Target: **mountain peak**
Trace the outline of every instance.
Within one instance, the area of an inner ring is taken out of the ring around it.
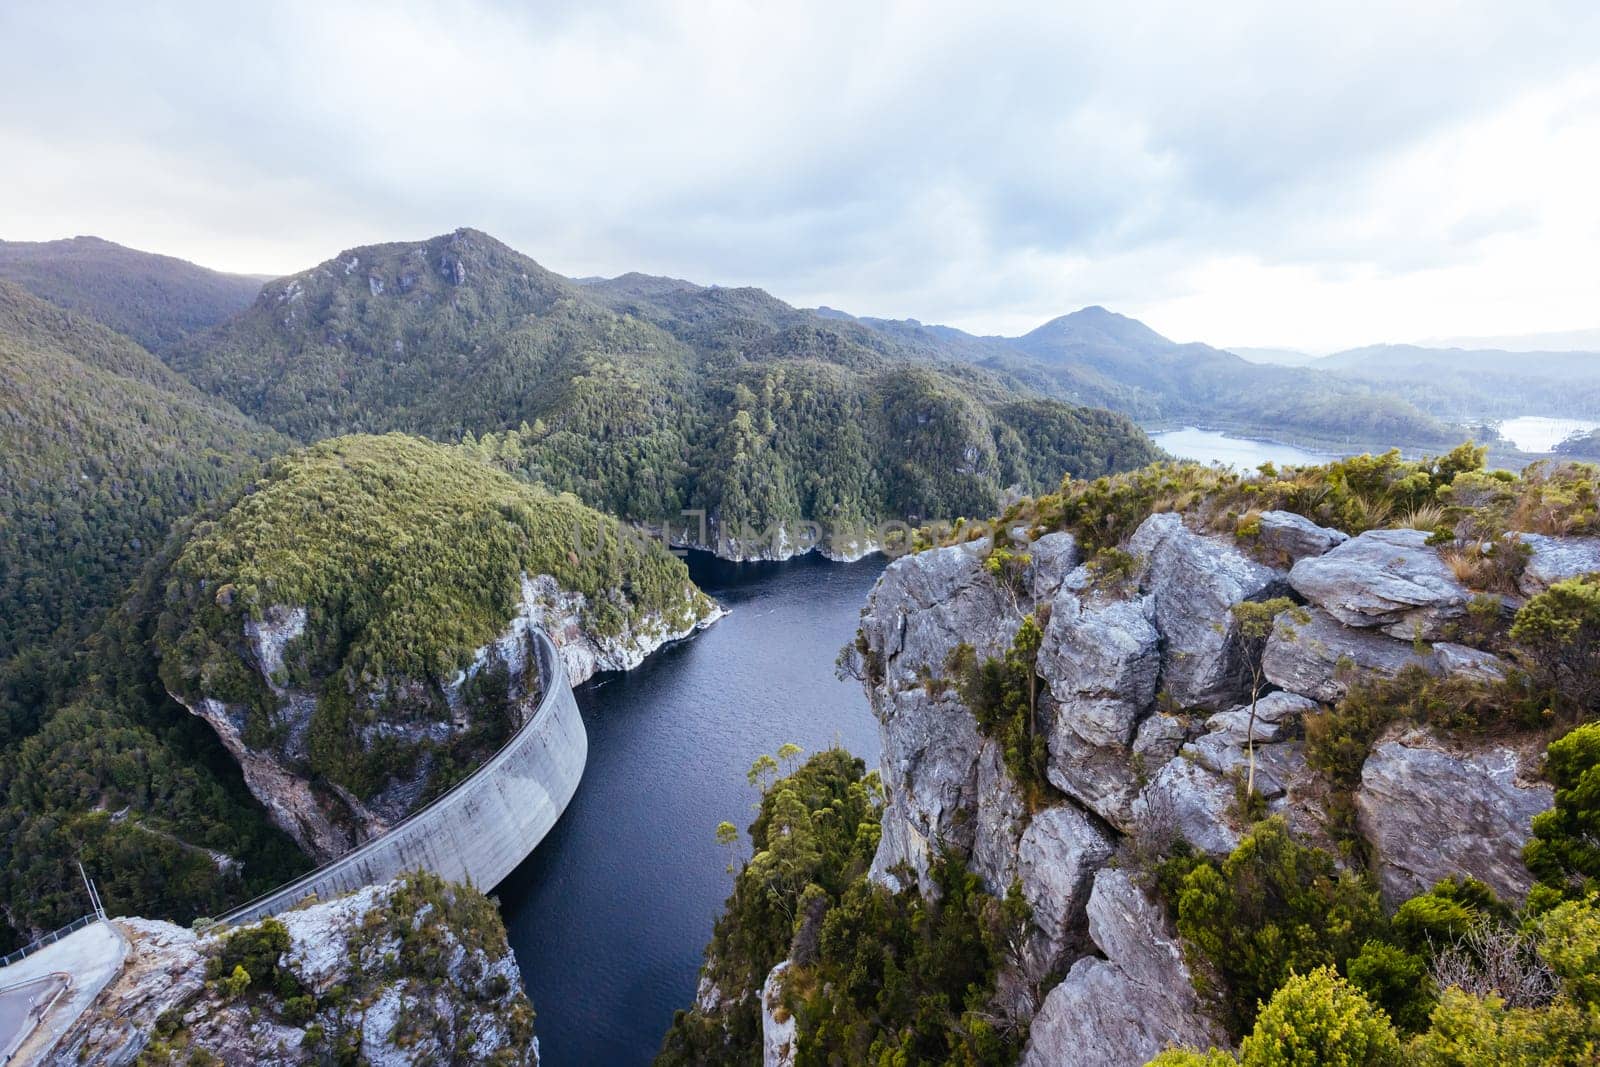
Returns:
[[[1058,343],[1082,343],[1111,341],[1121,345],[1133,347],[1170,346],[1172,342],[1138,320],[1112,311],[1100,305],[1091,305],[1053,319],[1026,335],[1025,339],[1046,340]]]

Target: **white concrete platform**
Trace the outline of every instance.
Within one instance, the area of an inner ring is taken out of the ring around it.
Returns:
[[[39,1061],[120,970],[128,950],[127,941],[113,923],[104,921],[86,927],[8,967],[0,968],[0,1053],[4,1053],[6,1067],[17,1067]],[[66,982],[66,989],[51,988],[50,978],[59,977]],[[34,1018],[33,1008],[46,1005],[42,1018]]]

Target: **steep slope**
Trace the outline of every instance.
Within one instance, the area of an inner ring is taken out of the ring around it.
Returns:
[[[223,402],[202,395],[139,346],[105,328],[0,281],[0,479],[0,653],[1,661],[29,644],[80,638],[100,611],[115,602],[175,521],[287,443]]]
[[[303,871],[308,863],[290,838],[273,828],[264,809],[248,794],[237,767],[209,729],[165,696],[152,654],[164,593],[155,580],[184,538],[177,528],[153,553],[126,602],[115,607],[83,645],[41,650],[17,658],[38,669],[17,672],[7,719],[13,735],[0,751],[0,938],[9,948],[74,919],[88,911],[78,864],[90,871],[110,912],[188,921],[200,915],[214,915]],[[28,675],[45,674],[48,686]]]
[[[311,271],[269,284],[248,312],[172,354],[172,362],[196,383],[306,441],[335,433],[401,430],[447,441],[470,435],[486,459],[625,518],[684,526],[683,510],[705,512],[704,530],[692,519],[676,535],[738,557],[786,556],[811,545],[798,528],[813,521],[830,527],[988,512],[1007,486],[1048,487],[1066,473],[1088,477],[1148,460],[1154,451],[1128,421],[1046,400],[967,363],[934,364],[869,329],[796,310],[758,290],[709,288],[636,274],[609,281],[568,282],[480,232],[463,230],[425,242],[355,249]],[[841,554],[872,540],[853,535]]]
[[[620,525],[576,502],[523,484],[455,449],[397,435],[332,439],[279,459],[215,522],[199,525],[166,573],[167,605],[159,626],[160,673],[170,693],[213,727],[276,822],[310,853],[325,861],[377,835],[469,772],[527,721],[541,696],[527,636],[533,626],[551,631],[574,682],[600,669],[629,669],[660,644],[686,636],[718,616],[716,608],[688,579],[686,567],[659,544],[624,535]]]
[[[1461,1048],[1500,1048],[1497,998],[1516,994],[1520,973],[1493,971],[1489,952],[1539,954],[1542,986],[1504,1042],[1531,1062],[1582,1063],[1599,1033],[1590,949],[1600,918],[1592,893],[1600,859],[1579,842],[1600,801],[1585,785],[1600,779],[1600,704],[1589,674],[1600,661],[1600,522],[1591,505],[1600,469],[1576,465],[1513,476],[1481,470],[1483,451],[1466,447],[1417,464],[1393,454],[1250,476],[1166,463],[1014,505],[991,526],[1007,539],[969,536],[891,562],[870,594],[841,667],[861,680],[881,726],[881,773],[869,776],[843,752],[823,752],[767,787],[691,1009],[675,1017],[657,1064],[864,1062],[1019,1063],[1034,1067],[1141,1067],[1171,1045],[1230,1048],[1244,1037],[1243,1062],[1330,1062],[1346,1036],[1319,1030],[1295,999],[1297,983],[1319,975],[1387,1041],[1385,1057],[1350,1055],[1347,1062],[1451,1064]],[[1222,1052],[1157,1063],[1237,1063]],[[1392,525],[1406,514],[1438,522],[1433,530]]]
[[[260,289],[262,279],[213,271],[177,258],[138,251],[95,237],[79,237],[47,242],[0,242],[0,278],[18,285],[42,299],[85,316],[130,337],[152,352],[165,352],[186,335],[212,327],[246,307]]]

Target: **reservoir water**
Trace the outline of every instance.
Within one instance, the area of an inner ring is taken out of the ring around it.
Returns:
[[[1586,433],[1600,427],[1600,421],[1534,416],[1524,416],[1500,422],[1497,428],[1501,436],[1522,452],[1543,453],[1551,451],[1566,438],[1575,434]]]
[[[581,786],[561,820],[530,857],[497,889],[510,940],[535,1008],[543,1062],[552,1067],[649,1064],[676,1010],[692,1004],[703,950],[731,886],[727,853],[714,841],[714,827],[724,819],[746,828],[756,796],[745,775],[754,758],[790,741],[812,751],[838,742],[876,768],[879,751],[878,727],[858,684],[838,681],[832,669],[838,650],[853,638],[861,605],[885,562],[879,557],[845,565],[810,556],[780,564],[732,564],[695,552],[688,561],[694,581],[733,613],[695,638],[660,651],[634,672],[599,676],[576,692],[589,737],[589,759]]]
[[[1207,464],[1218,463],[1244,471],[1251,471],[1264,462],[1271,462],[1278,465],[1300,465],[1326,463],[1332,457],[1283,444],[1233,437],[1218,432],[1186,427],[1178,430],[1152,434],[1151,438],[1157,446],[1179,458]]]

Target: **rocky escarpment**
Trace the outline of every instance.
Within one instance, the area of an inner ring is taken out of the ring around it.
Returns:
[[[534,628],[552,635],[570,683],[576,684],[603,670],[631,670],[662,645],[685,638],[716,621],[723,612],[690,587],[683,589],[684,602],[695,606],[679,620],[652,613],[612,634],[599,634],[585,624],[587,604],[583,593],[563,589],[551,575],[523,576],[517,610],[499,638],[475,650],[467,666],[447,676],[390,677],[330,698],[328,678],[315,676],[293,661],[305,636],[307,612],[303,607],[276,606],[243,623],[234,651],[258,691],[268,694],[272,727],[264,741],[250,723],[259,703],[223,700],[204,691],[171,693],[211,726],[241,767],[247,785],[281,827],[311,855],[324,862],[387,831],[437,791],[447,761],[476,763],[529,720],[543,695],[531,643]],[[315,728],[330,715],[329,704],[347,697],[364,720],[353,739],[365,753],[388,758],[380,781],[365,794],[316,771]]]
[[[136,1063],[310,1064],[359,1061],[375,1067],[432,1064],[537,1064],[532,1010],[493,904],[476,891],[419,874],[284,914],[276,923],[235,932],[201,932],[153,920],[119,920],[130,947],[122,970],[56,1043],[46,1062],[64,1065],[122,1065]]]
[[[938,892],[929,870],[938,848],[953,849],[997,896],[1016,878],[1034,914],[1023,977],[1031,990],[1015,1011],[1034,1027],[1025,1063],[1141,1064],[1175,1041],[1205,1046],[1216,1039],[1162,910],[1115,857],[1180,838],[1212,856],[1230,852],[1248,827],[1239,798],[1253,746],[1258,800],[1305,841],[1329,843],[1328,781],[1307,766],[1303,724],[1358,683],[1397,677],[1410,666],[1440,676],[1499,678],[1510,666],[1489,652],[1460,643],[1464,620],[1479,600],[1418,530],[1375,530],[1353,538],[1286,512],[1268,512],[1243,537],[1202,532],[1174,512],[1150,516],[1127,538],[1128,574],[1086,564],[1071,534],[1057,531],[1021,547],[1028,560],[1020,575],[993,565],[987,540],[935,549],[893,562],[868,600],[853,660],[881,723],[886,804],[873,877],[893,888]],[[1534,814],[1551,805],[1551,790],[1536,781],[1537,756],[1504,743],[1452,741],[1420,728],[1395,726],[1377,738],[1360,772],[1356,821],[1391,904],[1451,874],[1475,876],[1514,900],[1529,887],[1520,857]],[[1004,655],[1029,613],[1043,626],[1036,662],[1049,794],[1017,783],[1000,747],[942,678],[955,648],[968,643],[981,658]],[[1304,606],[1279,614],[1264,649],[1260,696],[1251,726],[1252,669],[1233,605],[1280,596]],[[1533,580],[1546,584],[1588,564],[1588,544],[1534,545]]]
[[[686,567],[659,543],[630,535],[616,520],[512,478],[456,450],[401,435],[333,439],[281,459],[216,521],[199,524],[164,576],[167,596],[157,635],[167,692],[209,723],[242,768],[246,782],[277,823],[313,857],[325,861],[375,837],[468,774],[528,721],[541,695],[529,637],[535,629],[550,633],[573,683],[601,670],[634,668],[653,650],[713,622],[721,611],[690,582]]]

